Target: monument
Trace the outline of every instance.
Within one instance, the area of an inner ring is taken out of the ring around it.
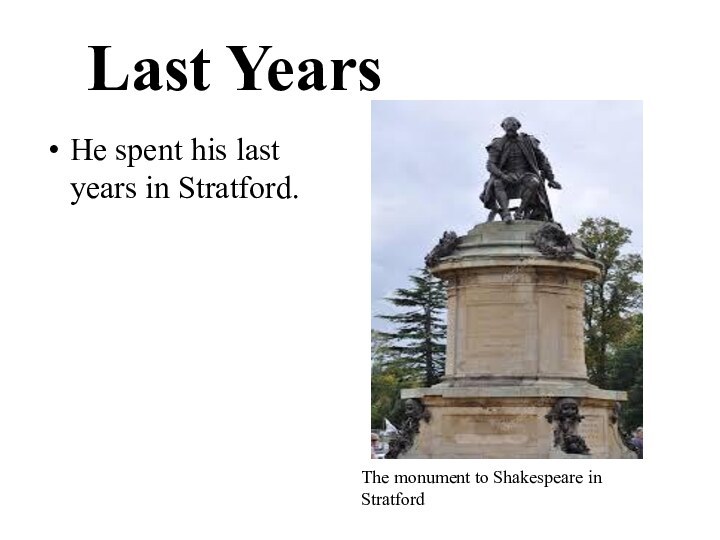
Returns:
[[[554,222],[546,187],[561,189],[536,137],[519,132],[520,121],[507,117],[501,124],[506,134],[487,145],[489,178],[480,197],[489,212],[488,219],[461,237],[447,231],[425,260],[430,272],[446,281],[448,296],[448,327],[445,378],[436,386],[402,390],[407,418],[388,456],[399,458],[632,458],[636,455],[626,446],[618,425],[619,405],[627,399],[626,392],[602,390],[588,382],[584,353],[584,282],[599,277],[602,267],[579,239],[565,233],[560,225]],[[520,199],[518,206],[511,206],[512,199]]]

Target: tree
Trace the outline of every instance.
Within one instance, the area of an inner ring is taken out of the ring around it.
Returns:
[[[385,427],[384,420],[388,419],[396,426],[400,425],[403,418],[403,410],[400,393],[406,375],[398,360],[397,354],[390,350],[390,340],[380,332],[372,329],[371,339],[371,427],[381,429]]]
[[[576,234],[596,256],[597,260],[604,265],[598,280],[586,284],[584,315],[586,343],[586,358],[590,381],[602,388],[608,388],[609,378],[608,366],[610,355],[616,350],[632,327],[632,316],[642,308],[642,284],[635,278],[642,273],[643,264],[640,254],[621,254],[621,249],[629,242],[632,231],[607,218],[586,218]]]
[[[444,373],[446,326],[443,321],[446,304],[446,294],[443,282],[433,276],[427,269],[422,269],[419,274],[409,276],[414,287],[397,289],[392,297],[385,299],[395,306],[404,310],[399,313],[378,316],[394,324],[397,329],[393,332],[381,332],[382,337],[387,340],[387,351],[394,354],[393,365],[405,386],[413,386],[419,384],[430,386],[437,383]]]
[[[619,347],[609,356],[608,371],[608,388],[616,390],[626,390],[628,394],[628,401],[624,404],[621,414],[621,422],[625,431],[629,433],[643,424],[643,381],[642,377],[643,351],[643,327],[642,314],[637,314],[630,319],[632,327]]]

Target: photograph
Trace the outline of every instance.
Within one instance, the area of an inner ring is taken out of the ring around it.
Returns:
[[[371,111],[372,192],[371,411],[371,459],[472,458],[643,459],[643,103],[639,101],[408,101],[374,100]]]

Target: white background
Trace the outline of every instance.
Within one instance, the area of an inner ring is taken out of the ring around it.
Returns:
[[[162,6],[147,2],[16,3],[3,7],[0,229],[0,538],[7,539],[376,537],[451,538],[458,535],[546,538],[567,535],[595,538],[648,534],[698,536],[711,525],[714,500],[703,492],[715,482],[716,298],[712,260],[716,250],[717,144],[716,20],[705,3],[573,2],[373,3],[169,3]],[[646,460],[639,462],[368,461],[370,249],[370,99],[643,99],[645,104],[645,402]],[[377,92],[237,92],[241,74],[225,45],[266,45],[287,59],[379,58],[382,83]],[[386,471],[451,472],[507,470],[595,472],[603,475],[604,485],[554,488],[505,486],[427,487],[425,508],[362,507],[361,492],[396,492],[363,487],[361,471],[371,466]],[[226,180],[247,174],[274,179],[291,173],[298,200],[95,200],[70,206],[70,181],[163,179],[171,183],[186,174]],[[70,161],[71,138],[92,138],[107,145],[187,142],[192,136],[230,143],[238,136],[260,143],[279,142],[281,162],[250,166],[235,161],[150,163],[130,169],[110,160],[100,163]],[[92,77],[90,45],[111,45],[111,69],[130,73],[137,59],[193,58],[202,47],[211,63],[206,70],[207,92],[88,92]]]

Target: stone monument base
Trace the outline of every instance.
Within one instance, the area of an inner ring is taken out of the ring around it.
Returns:
[[[626,393],[599,389],[589,383],[585,364],[583,312],[586,282],[601,275],[602,265],[579,239],[567,235],[558,224],[539,221],[516,221],[509,223],[485,223],[477,225],[462,237],[446,233],[426,261],[432,273],[446,282],[448,297],[448,326],[447,355],[443,382],[430,388],[406,389],[401,394],[406,401],[406,416],[396,457],[413,458],[630,458],[636,455],[625,446],[618,430],[618,404],[627,400]]]
[[[534,383],[504,386],[435,387],[402,390],[402,399],[420,399],[430,417],[419,422],[419,433],[415,436],[412,448],[402,458],[635,458],[635,454],[623,444],[617,425],[616,403],[625,399],[625,393],[599,389],[587,383],[557,384],[534,381]],[[579,412],[583,417],[578,426],[578,434],[584,439],[590,454],[565,453],[555,442],[554,425],[547,417],[560,398],[573,398],[579,405]]]

